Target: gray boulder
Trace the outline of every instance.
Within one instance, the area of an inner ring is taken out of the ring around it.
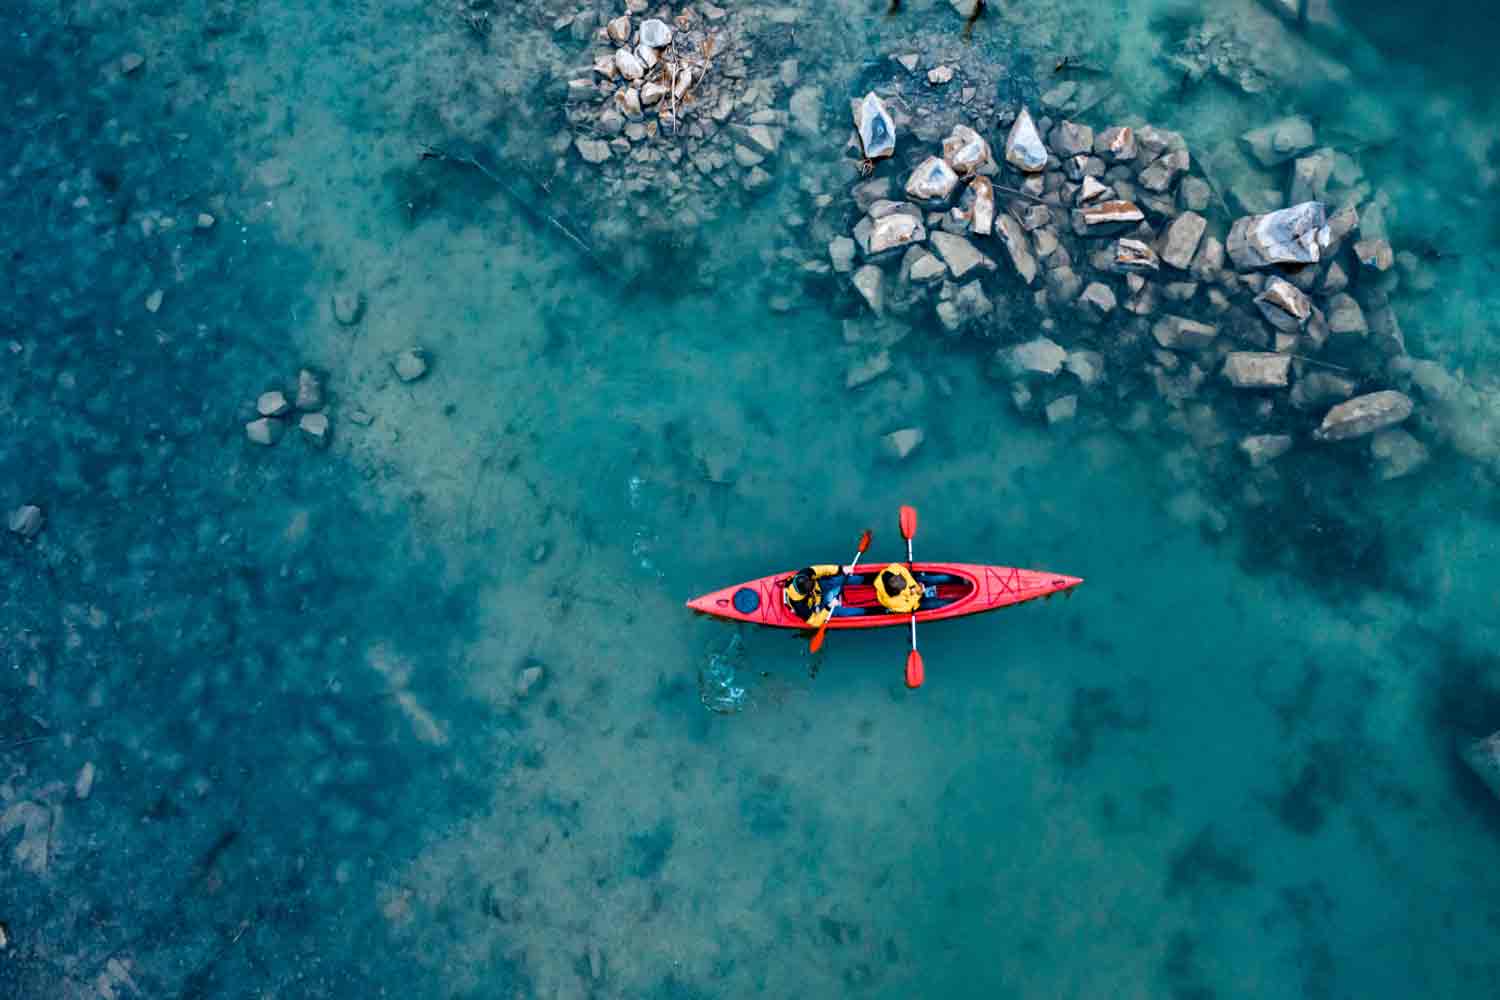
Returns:
[[[1306,294],[1286,280],[1277,277],[1270,280],[1263,291],[1254,298],[1254,302],[1267,321],[1278,330],[1289,333],[1295,333],[1305,325],[1312,313],[1312,303]]]
[[[1312,124],[1306,119],[1294,116],[1248,131],[1241,136],[1241,141],[1252,155],[1265,167],[1275,167],[1292,159],[1315,145],[1316,137]]]
[[[931,234],[930,243],[945,262],[955,278],[961,278],[977,267],[993,270],[995,266],[994,262],[977,250],[970,241],[959,235],[939,231]]]
[[[1001,213],[996,222],[996,234],[1004,247],[1017,273],[1026,285],[1032,285],[1038,273],[1038,266],[1025,232],[1019,223],[1009,213]]]
[[[1320,202],[1307,202],[1288,208],[1260,215],[1242,217],[1234,222],[1226,242],[1226,249],[1238,270],[1253,270],[1279,264],[1301,264],[1318,262],[1322,250],[1328,246],[1329,238],[1324,205]]]
[[[931,155],[913,171],[906,184],[905,191],[911,197],[926,201],[945,201],[951,196],[959,181],[957,173],[944,159]]]
[[[1400,423],[1409,417],[1413,411],[1413,404],[1409,397],[1395,390],[1383,390],[1355,397],[1337,405],[1328,411],[1313,436],[1319,441],[1339,441],[1368,435]]]
[[[1137,149],[1134,131],[1129,127],[1116,126],[1104,130],[1096,135],[1093,150],[1095,154],[1111,163],[1129,162],[1136,158]]]
[[[1064,120],[1054,127],[1050,136],[1052,149],[1064,158],[1090,154],[1094,149],[1094,134],[1092,128],[1086,125]]]
[[[957,125],[943,143],[943,158],[958,175],[967,175],[979,170],[992,161],[989,144],[973,129],[964,125]]]
[[[1013,377],[1034,376],[1054,377],[1061,371],[1067,359],[1067,352],[1058,344],[1046,337],[1041,337],[1007,348],[1001,348],[996,360],[1002,360]]]
[[[1045,169],[1048,161],[1048,151],[1036,126],[1027,109],[1023,107],[1012,125],[1006,140],[1005,155],[1006,161],[1021,172],[1030,174],[1039,173]]]
[[[873,91],[866,94],[864,98],[854,103],[854,124],[859,135],[864,155],[867,159],[873,160],[893,155],[896,142],[896,131],[894,121],[880,98]]]
[[[919,243],[926,239],[926,231],[920,219],[904,212],[894,212],[875,219],[869,237],[869,255],[873,256],[914,243]]]
[[[1186,270],[1191,263],[1207,227],[1207,220],[1196,212],[1187,211],[1172,221],[1158,242],[1157,251],[1162,261],[1178,270]]]
[[[848,273],[852,270],[856,252],[856,246],[853,240],[847,237],[839,236],[829,242],[829,255],[834,270],[839,273]]]
[[[7,524],[9,531],[25,539],[32,539],[41,531],[44,524],[44,517],[42,509],[35,505],[27,504],[16,509],[10,513]]]
[[[1289,355],[1267,352],[1230,352],[1225,358],[1223,374],[1235,388],[1282,388],[1288,386],[1291,360]]]
[[[1403,477],[1416,471],[1428,461],[1429,456],[1427,448],[1408,432],[1399,428],[1392,428],[1376,432],[1371,439],[1371,456],[1378,478],[1384,481]]]
[[[872,264],[866,264],[855,272],[852,280],[854,286],[875,314],[881,314],[884,308],[883,289],[883,275],[880,269]]]
[[[1159,268],[1159,259],[1157,253],[1147,244],[1139,240],[1122,238],[1116,244],[1113,266],[1115,270],[1125,272],[1156,272]]]
[[[1210,346],[1218,335],[1216,327],[1179,316],[1167,315],[1158,320],[1152,327],[1152,336],[1161,347],[1170,350],[1193,351],[1201,350]]]
[[[1261,468],[1285,454],[1293,447],[1294,439],[1287,435],[1267,435],[1248,436],[1239,442],[1239,448],[1246,457],[1252,467]]]

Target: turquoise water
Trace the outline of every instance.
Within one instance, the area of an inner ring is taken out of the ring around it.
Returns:
[[[613,192],[559,144],[567,79],[591,47],[553,24],[577,5],[86,4],[67,13],[23,2],[0,15],[15,58],[2,74],[7,146],[0,506],[40,505],[47,523],[33,540],[5,534],[0,673],[0,986],[16,997],[1472,996],[1500,984],[1493,934],[1500,807],[1457,758],[1456,742],[1500,728],[1493,618],[1496,496],[1483,391],[1494,382],[1494,84],[1435,27],[1406,25],[1424,44],[1395,49],[1388,16],[1302,40],[1256,2],[993,5],[968,42],[948,3],[725,4],[756,48],[747,75],[823,87],[819,135],[788,135],[761,192],[710,189],[683,214],[651,192]],[[1296,453],[1261,508],[1243,504],[1244,473],[1154,411],[1134,422],[1101,391],[1059,427],[1016,412],[987,355],[1036,331],[1026,292],[1007,293],[1012,325],[983,340],[913,320],[880,380],[849,391],[845,374],[883,346],[846,283],[801,269],[853,224],[846,99],[898,78],[891,53],[956,63],[984,100],[1029,102],[1071,76],[1100,98],[1082,120],[1170,126],[1219,171],[1239,171],[1238,133],[1300,111],[1382,191],[1395,249],[1421,249],[1433,290],[1395,296],[1411,352],[1465,374],[1478,414],[1455,445],[1436,414],[1413,422],[1434,457],[1417,475],[1382,484],[1354,454]],[[907,692],[899,634],[834,635],[816,660],[797,639],[693,619],[681,602],[708,589],[809,561],[847,559],[862,528],[875,528],[875,559],[898,555],[898,504],[921,508],[918,556],[1044,567],[1088,578],[1074,597],[922,631],[927,686]],[[293,432],[271,449],[244,438],[259,393],[293,388],[304,365],[323,374],[333,429],[326,451]],[[1206,23],[1265,88],[1250,94],[1211,73],[1196,82],[1172,56]],[[743,712],[707,712],[699,675],[738,633]],[[482,156],[512,192],[464,166],[417,159],[425,143]],[[881,457],[882,434],[919,425],[925,442],[903,463]],[[402,383],[392,363],[408,347],[426,351],[428,373]],[[333,293],[361,295],[358,323],[336,319]],[[599,259],[580,254],[546,215],[584,235]],[[457,15],[490,11],[483,40]]]

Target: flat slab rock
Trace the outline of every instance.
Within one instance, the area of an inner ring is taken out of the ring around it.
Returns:
[[[1413,401],[1403,393],[1393,390],[1383,390],[1354,397],[1330,409],[1313,436],[1320,441],[1338,441],[1364,436],[1400,423],[1413,413]]]
[[[1318,263],[1323,249],[1328,247],[1330,239],[1325,208],[1321,202],[1314,201],[1259,215],[1245,216],[1235,221],[1225,242],[1225,248],[1236,267],[1241,270],[1254,270],[1280,264]]]
[[[1226,378],[1237,388],[1283,388],[1289,384],[1290,366],[1292,358],[1288,355],[1270,352],[1231,352],[1226,356],[1223,371]]]

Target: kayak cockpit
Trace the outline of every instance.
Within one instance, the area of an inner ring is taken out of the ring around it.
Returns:
[[[935,610],[955,604],[972,595],[976,587],[974,580],[955,573],[916,570],[912,573],[925,592],[917,613]],[[840,595],[841,604],[834,612],[834,618],[849,618],[895,614],[880,604],[874,584],[879,570],[869,572],[859,572],[845,576]],[[787,581],[777,581],[778,586],[784,587]],[[902,618],[906,615],[895,615]]]

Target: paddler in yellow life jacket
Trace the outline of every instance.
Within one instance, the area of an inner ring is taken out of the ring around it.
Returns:
[[[876,576],[875,591],[880,604],[889,611],[898,614],[909,615],[916,611],[924,594],[924,588],[916,581],[909,568],[901,563],[891,563]]]
[[[838,565],[828,564],[810,566],[798,571],[784,588],[784,597],[791,610],[813,628],[820,628],[831,615],[834,609],[824,604],[822,587],[820,581],[841,574],[845,568]]]

